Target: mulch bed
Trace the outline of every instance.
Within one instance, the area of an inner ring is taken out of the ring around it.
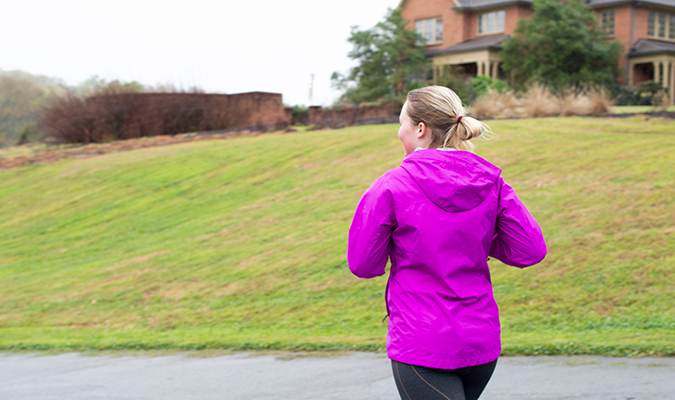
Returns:
[[[655,112],[632,113],[618,114],[608,114],[597,116],[595,117],[602,118],[626,118],[638,116],[644,116],[652,118],[656,118],[675,119],[675,112],[661,111]]]

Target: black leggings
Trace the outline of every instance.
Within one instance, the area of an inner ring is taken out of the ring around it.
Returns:
[[[491,377],[498,360],[485,364],[451,370],[429,368],[402,363],[392,360],[392,368],[397,387],[402,400],[477,400],[483,391]]]

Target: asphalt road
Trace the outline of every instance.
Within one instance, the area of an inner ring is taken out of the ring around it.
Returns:
[[[13,354],[0,354],[0,400],[123,399],[244,399],[248,400],[279,399],[398,399],[388,360],[384,354],[353,353],[333,358],[299,357],[295,354],[263,355],[256,353],[242,353],[206,358],[194,358],[183,354],[151,357],[131,356],[86,356],[75,353],[55,355]],[[535,357],[502,357],[499,362],[496,371],[481,400],[531,399],[546,400],[675,400],[675,359],[667,358]]]

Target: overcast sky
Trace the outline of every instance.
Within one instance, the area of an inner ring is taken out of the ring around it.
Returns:
[[[43,1],[29,0],[3,1],[0,28],[0,70],[20,69],[30,73],[62,78],[70,85],[76,85],[95,74],[107,80],[138,81],[147,85],[171,83],[180,89],[198,86],[209,92],[234,93],[253,91],[281,92],[286,104],[309,104],[310,74],[315,74],[313,104],[329,106],[338,95],[330,86],[330,77],[333,71],[346,72],[352,64],[347,55],[351,47],[347,41],[351,25],[358,25],[361,29],[370,28],[383,18],[388,8],[395,8],[400,0],[352,0],[330,1],[313,0],[173,1],[127,0],[105,1],[55,0]]]

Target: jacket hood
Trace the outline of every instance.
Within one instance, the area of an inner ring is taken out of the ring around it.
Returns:
[[[479,157],[469,152],[463,151],[441,151],[434,149],[417,150],[409,155],[403,160],[401,166],[416,182],[428,198],[434,203],[448,212],[455,212],[469,210],[481,203],[487,196],[501,174],[501,170]]]

